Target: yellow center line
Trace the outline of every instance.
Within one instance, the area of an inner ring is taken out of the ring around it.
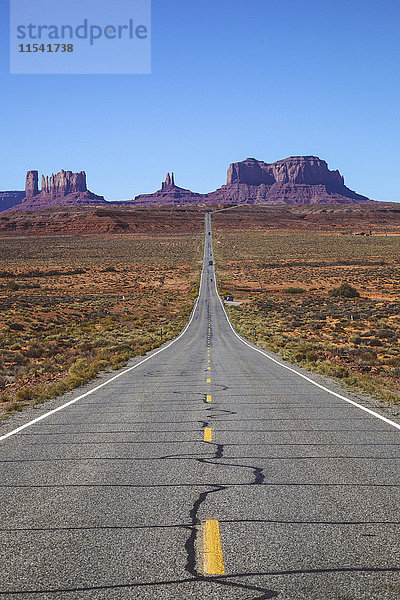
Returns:
[[[205,521],[203,529],[204,529],[204,562],[203,566],[205,575],[224,575],[224,566],[219,523],[217,520],[210,520]]]
[[[204,441],[207,442],[211,442],[212,440],[212,429],[210,428],[205,428],[204,431]]]
[[[211,379],[209,377],[207,380],[207,383],[211,383]]]
[[[212,396],[210,395],[206,395],[206,402],[212,402]]]

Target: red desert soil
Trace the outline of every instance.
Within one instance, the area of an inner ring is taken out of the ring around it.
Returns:
[[[133,208],[98,207],[64,207],[28,212],[15,212],[0,214],[0,236],[31,235],[41,235],[90,233],[177,232],[199,231],[206,211],[222,209],[222,205],[193,205],[186,206],[141,207]],[[369,205],[339,205],[259,206],[245,205],[220,213],[214,221],[214,228],[240,229],[250,227],[259,227],[263,229],[279,229],[327,231],[341,233],[368,234],[372,228],[374,233],[385,232],[400,233],[400,204],[392,203],[377,203]]]
[[[19,235],[42,235],[88,233],[130,233],[172,232],[176,233],[200,231],[203,223],[205,209],[197,207],[147,207],[143,208],[87,207],[61,207],[28,212],[24,211],[0,214],[0,236]]]

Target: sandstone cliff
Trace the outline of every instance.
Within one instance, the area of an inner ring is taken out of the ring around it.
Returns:
[[[0,212],[6,210],[15,206],[20,203],[23,198],[25,197],[25,193],[22,191],[5,191],[0,193]]]
[[[331,171],[325,161],[313,156],[298,156],[289,158],[270,164],[251,158],[230,165],[227,176],[227,184],[207,195],[209,200],[216,202],[226,202],[260,204],[285,204],[354,203],[372,202],[369,198],[360,195],[345,186],[343,177],[339,171]]]
[[[326,161],[314,156],[298,156],[289,158],[270,164],[251,158],[230,165],[227,174],[227,183],[216,191],[205,194],[194,193],[189,190],[180,188],[175,184],[174,175],[167,174],[166,180],[162,184],[161,189],[152,194],[137,196],[132,203],[136,205],[164,205],[244,203],[253,204],[332,204],[341,203],[352,204],[373,202],[366,197],[358,194],[345,186],[343,177],[338,170],[330,171]]]
[[[86,173],[82,171],[78,173],[74,173],[70,171],[61,170],[61,172],[50,176],[51,177],[42,175],[42,180],[41,193],[51,195],[51,196],[66,195],[73,192],[83,192],[87,191],[86,180]]]
[[[25,193],[26,197],[31,197],[35,196],[39,193],[38,184],[38,171],[34,170],[32,171],[28,171],[26,177],[25,189]]]
[[[238,163],[232,163],[228,170],[227,181],[227,185],[239,183],[258,186],[262,184],[271,185],[278,183],[284,184],[289,183],[295,184],[324,185],[329,185],[341,187],[344,185],[344,178],[340,175],[339,171],[330,171],[325,161],[313,156],[299,156],[297,157],[292,157],[270,164],[250,158]]]
[[[254,204],[258,205],[281,204],[348,204],[369,203],[373,201],[366,197],[358,194],[345,186],[343,177],[339,171],[331,171],[325,161],[315,156],[295,156],[269,164],[252,158],[231,164],[228,169],[227,183],[220,188],[207,194],[201,194],[176,186],[174,174],[168,173],[160,189],[153,193],[136,196],[134,200],[123,202],[106,202],[104,197],[96,195],[87,189],[85,171],[75,173],[63,170],[59,173],[42,177],[41,191],[38,186],[38,171],[28,171],[26,178],[25,198],[21,200],[20,192],[0,192],[0,210],[8,210],[29,211],[59,206],[114,205],[118,207],[205,204]],[[6,194],[17,194],[13,199]]]
[[[26,178],[25,193],[25,198],[18,204],[12,207],[11,210],[22,211],[29,211],[49,208],[57,206],[77,206],[106,204],[104,197],[96,195],[87,189],[86,180],[86,173],[82,171],[78,173],[63,170],[59,173],[46,176],[42,175],[42,186],[40,191],[38,187],[38,171],[28,171]]]

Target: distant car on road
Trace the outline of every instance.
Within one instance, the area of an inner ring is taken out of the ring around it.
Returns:
[[[209,265],[213,265],[213,261],[211,260],[209,260]]]

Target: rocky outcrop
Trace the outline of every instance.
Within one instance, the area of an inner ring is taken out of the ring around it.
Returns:
[[[21,201],[20,192],[0,192],[0,210],[30,211],[60,206],[113,205],[118,207],[205,204],[254,204],[258,205],[281,204],[348,204],[369,203],[374,201],[357,193],[345,186],[344,179],[338,170],[331,171],[325,161],[315,156],[295,156],[273,163],[267,163],[251,158],[230,164],[227,175],[227,183],[215,191],[207,194],[200,194],[176,185],[174,174],[168,173],[160,189],[153,193],[136,196],[132,201],[106,202],[104,198],[93,193],[87,189],[85,171],[75,173],[63,170],[59,173],[48,176],[42,175],[41,191],[38,187],[38,171],[28,171],[26,178],[25,198]],[[8,196],[1,201],[1,194],[18,194],[13,198]]]
[[[8,209],[13,207],[21,202],[21,201],[25,196],[25,192],[21,191],[5,191],[0,193],[0,212]]]
[[[47,194],[54,197],[61,195],[66,195],[70,193],[87,191],[86,178],[86,173],[82,171],[78,173],[74,173],[70,171],[61,170],[61,172],[50,176],[51,177],[42,175],[42,179],[41,194]]]
[[[178,188],[175,186],[174,175],[173,171],[172,174],[167,173],[166,179],[162,184],[162,191],[170,191]]]
[[[36,196],[40,193],[54,197],[76,192],[83,192],[87,191],[86,180],[86,173],[82,171],[78,173],[74,173],[70,171],[61,170],[61,172],[50,176],[46,176],[42,175],[42,180],[41,191],[39,192],[38,185],[38,171],[35,170],[27,172],[25,190],[26,198],[31,198]]]
[[[196,204],[202,202],[204,199],[204,195],[195,193],[190,190],[179,187],[175,183],[174,174],[167,173],[166,179],[162,184],[161,188],[152,194],[146,194],[137,196],[130,204],[143,206],[160,205],[175,205]]]
[[[25,197],[22,201],[7,210],[26,211],[30,211],[49,208],[59,206],[74,206],[97,205],[107,204],[103,196],[98,196],[87,189],[86,180],[86,173],[82,171],[78,173],[63,170],[59,173],[46,176],[42,175],[42,186],[40,192],[38,188],[38,171],[28,171],[26,178]]]
[[[330,171],[326,161],[314,156],[298,156],[289,158],[270,164],[251,158],[230,165],[227,174],[227,183],[216,191],[206,194],[198,194],[176,186],[173,175],[168,174],[160,190],[152,194],[137,196],[132,202],[136,205],[152,205],[213,204],[257,204],[261,205],[276,204],[352,204],[373,202],[368,198],[360,195],[345,186],[343,177],[338,170]]]
[[[26,197],[31,197],[35,196],[39,193],[38,184],[38,171],[34,170],[32,171],[28,171],[26,176],[25,193]]]
[[[345,186],[343,177],[339,171],[331,171],[325,161],[313,156],[297,156],[278,161],[270,164],[251,158],[241,162],[231,164],[228,170],[226,185],[206,196],[214,202],[226,202],[260,204],[303,204],[326,203],[355,203],[372,202],[369,198],[360,195]]]
[[[272,185],[276,183],[289,184],[328,185],[342,187],[344,184],[344,180],[339,171],[330,171],[325,161],[313,156],[300,156],[296,157],[292,157],[270,164],[251,158],[241,162],[231,164],[228,170],[227,179],[227,185],[240,183],[258,186],[263,184],[268,185]]]

